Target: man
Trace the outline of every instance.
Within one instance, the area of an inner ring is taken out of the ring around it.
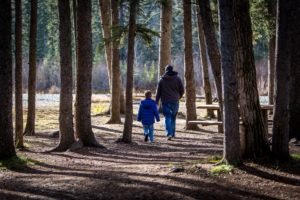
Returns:
[[[183,96],[184,92],[184,88],[181,80],[178,76],[178,73],[175,71],[173,71],[173,66],[169,65],[167,65],[165,69],[165,73],[161,78],[158,84],[156,95],[156,102],[158,105],[160,98],[162,103],[162,108],[165,119],[165,123],[166,133],[169,141],[172,137],[176,137],[175,136],[176,116],[179,108],[179,99]]]

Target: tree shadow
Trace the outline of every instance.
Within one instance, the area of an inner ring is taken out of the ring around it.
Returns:
[[[257,168],[246,165],[242,165],[242,166],[238,168],[246,172],[255,176],[256,176],[273,181],[275,181],[281,183],[287,184],[295,186],[300,186],[300,179],[296,179],[280,175],[263,171]]]
[[[54,175],[58,178],[50,180],[52,187],[42,184],[28,184],[28,176],[19,177],[16,181],[10,181],[3,179],[0,180],[0,195],[4,195],[9,199],[24,197],[23,195],[30,197],[66,199],[140,199],[229,199],[239,199],[246,197],[249,199],[277,199],[270,196],[249,191],[248,189],[238,185],[223,183],[217,180],[208,181],[204,179],[193,179],[181,177],[173,175],[154,175],[147,173],[124,172],[120,172],[112,170],[97,170],[85,172],[84,171],[78,172],[71,168],[65,168],[64,171],[53,171],[54,166],[48,165],[47,168],[52,169],[43,171],[39,170],[31,171],[32,174],[43,183],[50,175]],[[61,187],[53,187],[53,185],[58,185],[67,177],[69,182],[76,184],[77,178],[87,180],[84,185],[78,185],[74,189],[74,184],[61,185]],[[3,191],[6,191],[5,195]]]

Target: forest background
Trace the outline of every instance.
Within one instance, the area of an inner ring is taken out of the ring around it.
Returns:
[[[60,87],[59,37],[59,24],[57,3],[56,0],[39,1],[38,7],[37,44],[37,93],[59,93]],[[155,90],[159,78],[158,73],[160,17],[160,4],[156,1],[145,1],[141,9],[137,19],[137,23],[153,31],[141,37],[137,36],[135,47],[134,92],[140,92],[146,89]],[[254,52],[255,56],[258,88],[261,95],[267,95],[268,71],[268,44],[270,35],[275,34],[275,30],[272,26],[266,3],[261,0],[250,0],[251,7],[250,12],[252,20]],[[109,84],[107,69],[105,59],[105,51],[101,25],[99,4],[99,0],[92,0],[92,27],[93,61],[93,72],[92,85],[93,93],[105,93],[109,92]],[[172,55],[171,62],[183,80],[184,74],[184,47],[183,24],[183,16],[182,1],[173,0],[173,6],[172,29]],[[23,86],[26,94],[28,84],[29,54],[30,1],[22,1],[23,19]],[[196,10],[194,6],[193,13],[193,43],[194,75],[197,95],[204,95],[198,35]],[[120,62],[122,82],[124,88],[126,81],[126,62],[127,48],[126,33],[120,30],[121,43],[120,50]],[[120,6],[120,29],[126,29],[128,16],[128,5],[125,1],[121,1]],[[213,0],[211,3],[216,30],[218,30],[217,5],[217,1]],[[216,96],[213,77],[210,66],[209,68],[210,80],[214,97]],[[72,33],[74,37],[74,25],[72,22]],[[219,32],[217,32],[217,37],[219,40]]]

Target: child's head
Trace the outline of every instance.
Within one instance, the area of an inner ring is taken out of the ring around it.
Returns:
[[[150,92],[149,90],[145,92],[145,98],[149,99],[150,97],[151,99],[152,95],[151,90]]]

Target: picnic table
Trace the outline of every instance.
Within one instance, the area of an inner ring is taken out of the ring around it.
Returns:
[[[192,120],[194,121],[190,121],[190,123],[199,124],[201,124],[205,126],[208,125],[218,125],[218,130],[219,132],[223,132],[223,125],[221,121],[203,120],[202,121],[198,120]],[[262,104],[260,105],[263,117],[264,123],[266,127],[266,130],[268,130],[268,111],[273,110],[273,107],[275,106],[268,104]],[[220,119],[220,108],[219,104],[205,104],[197,106],[198,109],[202,109],[217,110],[217,118]]]

